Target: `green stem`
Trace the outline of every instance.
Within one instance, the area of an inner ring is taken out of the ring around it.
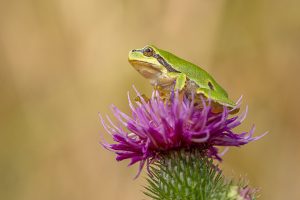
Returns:
[[[242,187],[240,183],[238,186],[231,181],[225,180],[221,170],[214,164],[212,159],[202,155],[204,154],[199,150],[182,150],[175,151],[169,151],[168,153],[164,154],[154,163],[150,167],[150,173],[147,179],[149,185],[144,188],[146,189],[145,194],[155,200],[220,200],[241,200],[256,199],[251,197],[252,198],[241,197],[239,193],[240,193]]]

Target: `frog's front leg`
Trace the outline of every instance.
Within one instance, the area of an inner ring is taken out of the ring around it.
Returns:
[[[168,76],[175,78],[176,78],[176,81],[175,88],[173,89],[181,91],[184,88],[186,81],[187,78],[185,74],[181,73],[174,72],[170,72],[169,71]]]

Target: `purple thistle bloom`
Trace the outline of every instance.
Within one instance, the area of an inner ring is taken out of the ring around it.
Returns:
[[[207,156],[221,160],[218,150],[215,146],[240,146],[263,137],[251,137],[254,131],[254,127],[248,132],[244,132],[239,134],[234,133],[232,129],[238,126],[245,118],[247,111],[240,117],[236,116],[229,116],[230,110],[225,106],[220,114],[212,112],[212,107],[210,102],[200,101],[201,106],[196,105],[194,95],[191,99],[186,96],[182,97],[176,92],[172,92],[168,101],[162,99],[157,91],[154,91],[149,101],[145,101],[137,91],[136,92],[142,101],[135,103],[135,107],[128,96],[129,105],[132,112],[131,116],[127,115],[114,106],[112,107],[114,115],[119,122],[116,126],[107,116],[108,123],[106,123],[101,116],[101,120],[104,128],[113,138],[116,144],[110,144],[104,141],[102,145],[109,150],[114,151],[117,155],[116,160],[119,161],[126,159],[131,159],[130,165],[140,162],[139,167],[138,176],[146,162],[147,166],[162,153],[171,150],[185,148],[198,148],[204,151]]]

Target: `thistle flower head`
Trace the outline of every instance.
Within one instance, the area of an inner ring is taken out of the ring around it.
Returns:
[[[192,96],[181,95],[177,92],[171,92],[169,100],[164,100],[157,91],[154,91],[151,98],[147,101],[136,91],[140,98],[139,102],[132,103],[128,95],[129,106],[132,112],[130,116],[124,113],[114,106],[112,107],[114,115],[119,123],[113,123],[111,119],[107,117],[108,124],[101,116],[101,121],[105,129],[112,137],[115,143],[111,144],[103,140],[102,145],[106,148],[116,153],[116,160],[120,161],[127,159],[131,160],[130,165],[139,162],[139,174],[145,164],[149,165],[154,159],[158,158],[161,154],[174,149],[191,148],[197,148],[202,150],[207,156],[221,160],[217,147],[222,146],[226,147],[243,145],[262,137],[251,137],[254,131],[254,127],[248,132],[237,133],[233,132],[233,128],[239,126],[244,119],[247,111],[240,117],[236,116],[231,116],[229,108],[225,107],[218,113],[213,112],[213,106],[208,102],[203,100],[196,104],[193,94]]]

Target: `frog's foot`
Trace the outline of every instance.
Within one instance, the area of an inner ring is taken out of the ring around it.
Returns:
[[[212,105],[212,110],[210,110],[214,113],[220,113],[224,111],[224,108],[227,106],[224,106],[220,104],[214,102]],[[228,108],[229,112],[229,114],[233,115],[238,113],[240,109],[241,108],[234,108],[226,107]]]
[[[170,97],[170,90],[167,89],[159,85],[155,85],[154,88],[155,91],[158,92],[159,96],[162,100],[166,100],[168,97],[169,95]]]
[[[134,98],[134,101],[137,102],[141,103],[145,102],[149,102],[151,100],[144,94],[142,94]]]
[[[159,94],[159,98],[166,102],[170,101],[171,96],[172,98],[173,88],[165,88],[158,85],[156,85],[155,87],[154,85],[154,90],[158,92]],[[183,101],[184,97],[187,96],[186,90],[182,89],[183,90],[177,90],[178,94],[179,101]]]
[[[215,102],[211,102],[211,112],[216,114],[219,113],[223,112],[224,110],[224,106],[219,104]]]

